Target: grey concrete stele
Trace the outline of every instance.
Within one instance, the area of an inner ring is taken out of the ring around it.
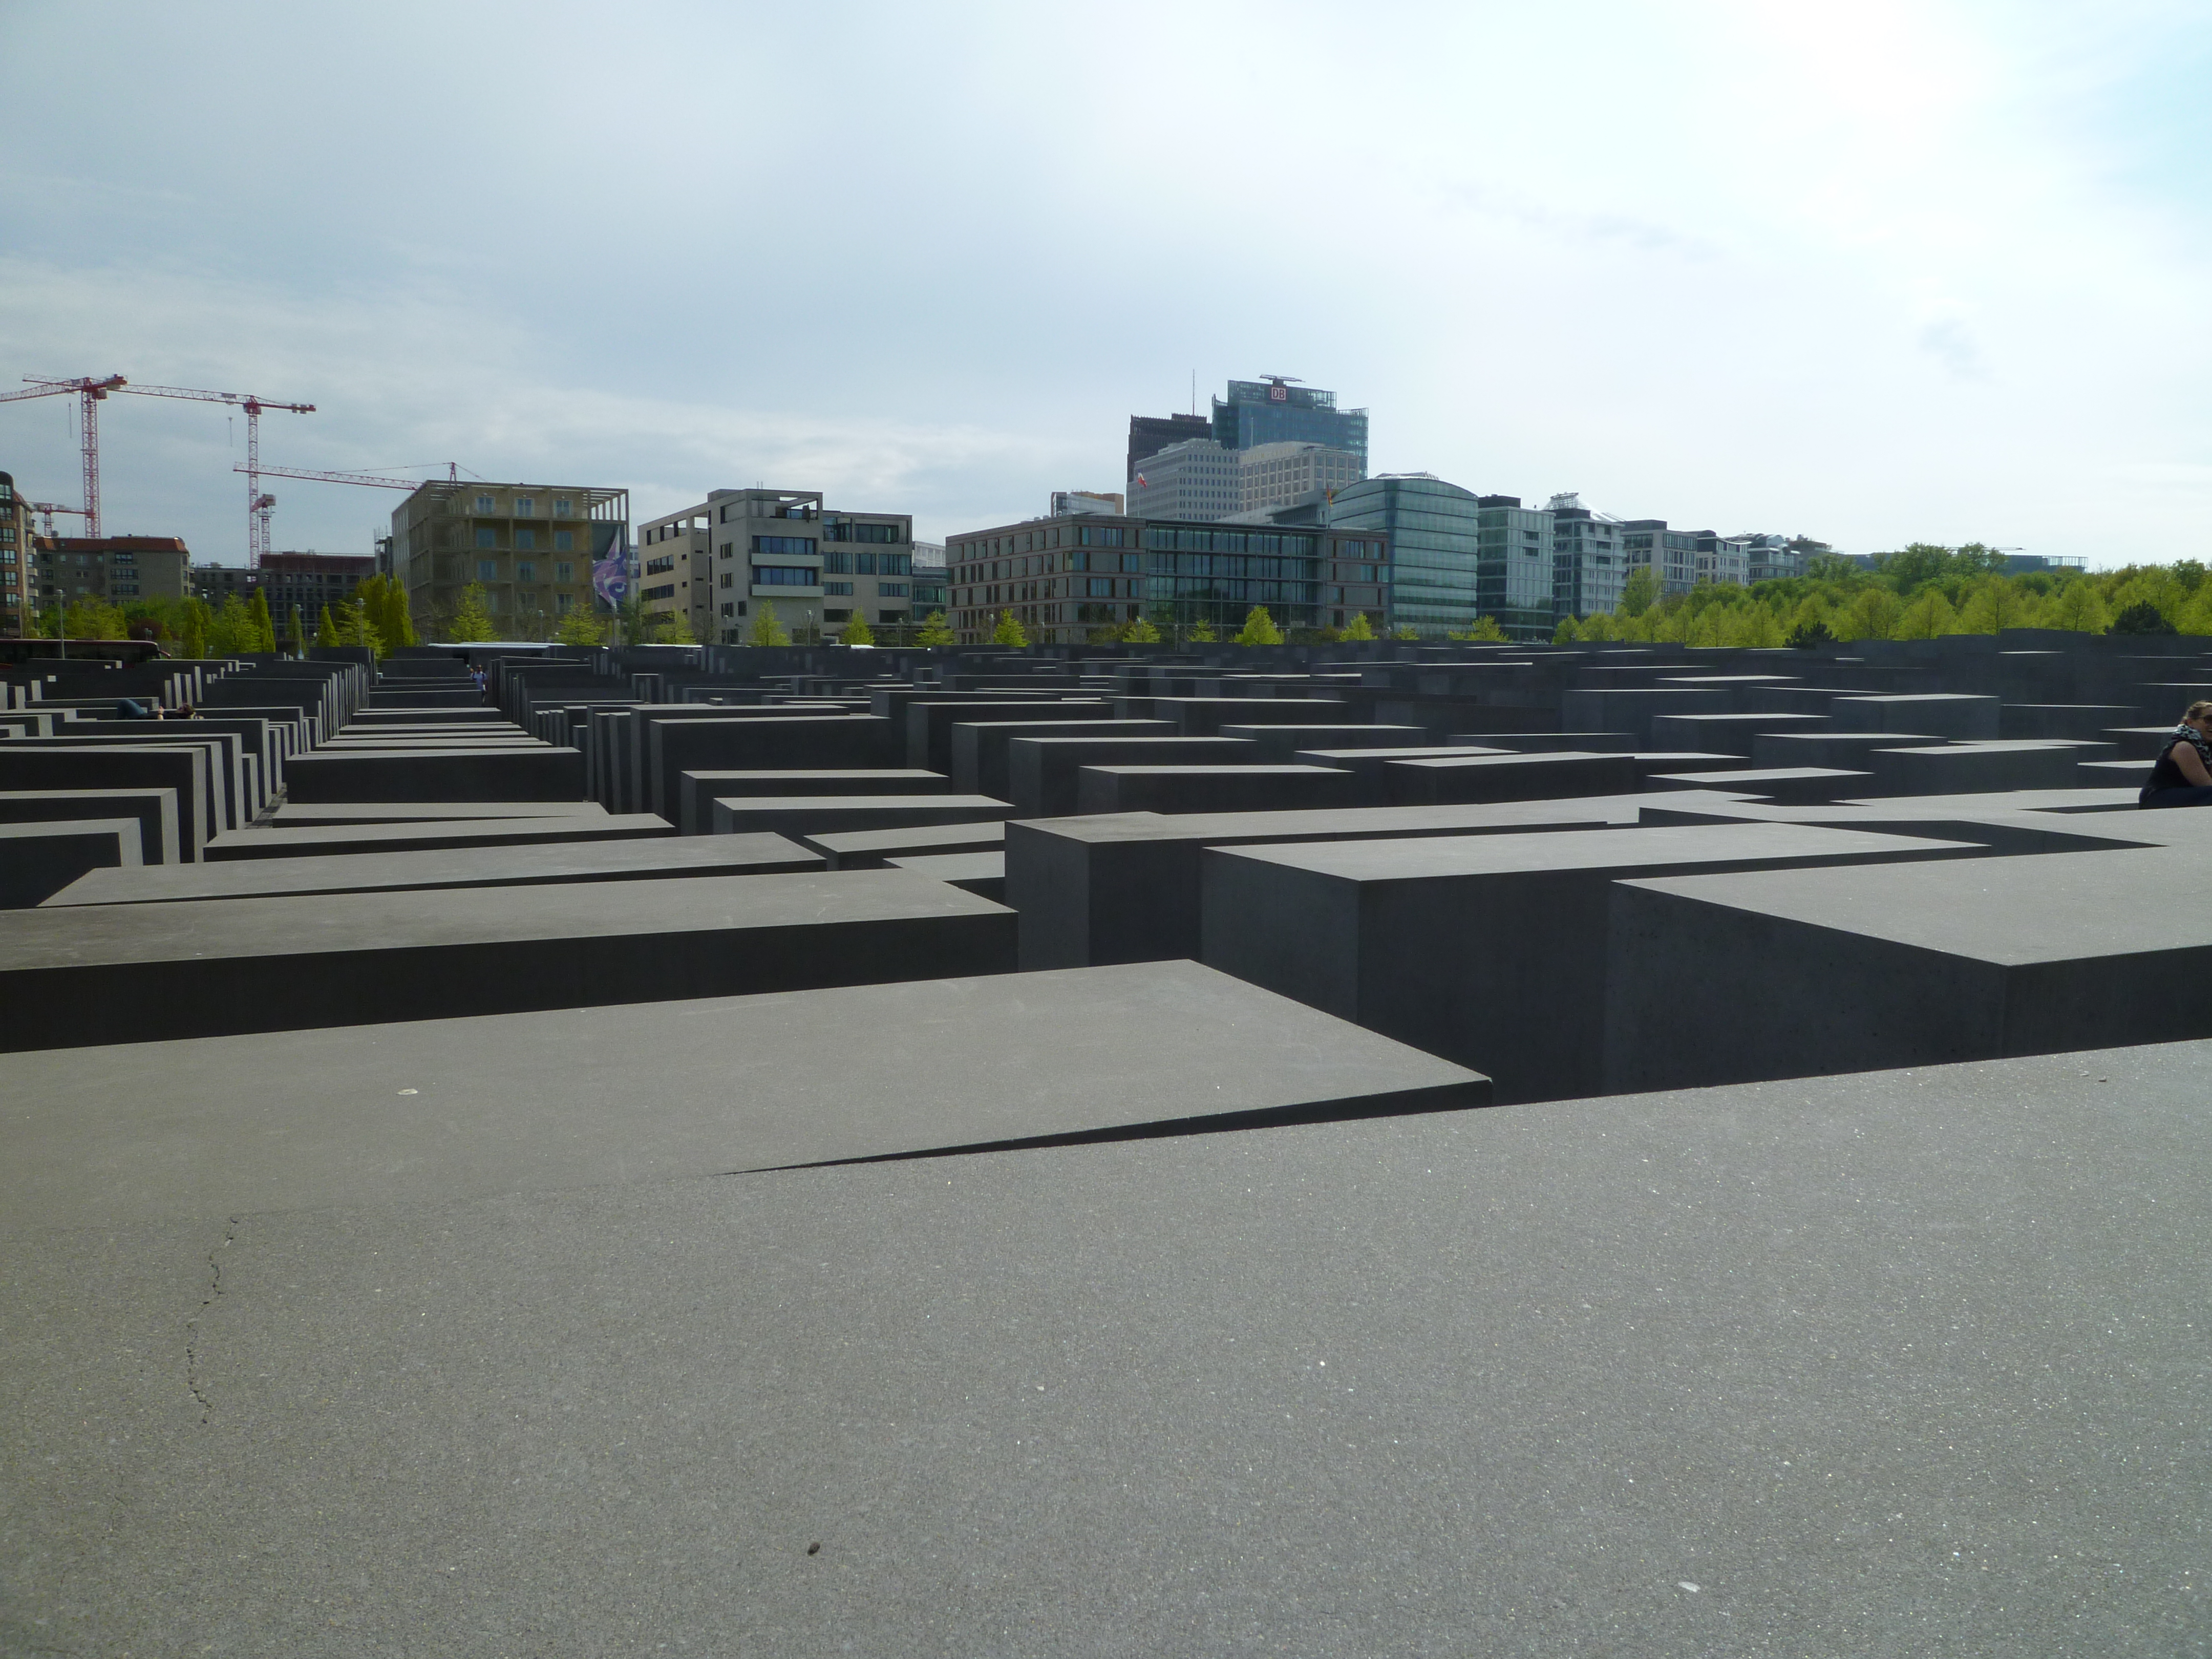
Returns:
[[[302,802],[543,800],[585,798],[583,757],[577,749],[549,747],[503,751],[442,748],[341,753],[319,750],[295,757],[286,769],[290,799]]]
[[[299,829],[259,828],[223,834],[203,850],[209,861],[466,848],[617,841],[673,836],[673,825],[653,814],[599,814],[484,817],[331,825]]]
[[[136,817],[96,819],[0,822],[0,909],[33,907],[91,872],[103,868],[138,872],[142,864],[141,823]]]

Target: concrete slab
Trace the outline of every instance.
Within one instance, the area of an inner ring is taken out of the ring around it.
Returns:
[[[1753,737],[1751,752],[1753,765],[1763,768],[1790,769],[1811,766],[1870,770],[1869,756],[1877,750],[1940,744],[1945,740],[1933,733],[1895,733],[1833,731],[1765,733]]]
[[[185,860],[197,860],[216,826],[209,811],[210,752],[201,745],[134,745],[76,748],[40,748],[11,740],[0,743],[0,790],[73,790],[114,787],[166,789],[176,802],[179,845]]]
[[[676,837],[233,860],[184,866],[94,871],[53,894],[46,906],[207,901],[284,895],[409,890],[803,872],[825,868],[823,857],[775,835]]]
[[[675,821],[680,812],[676,786],[683,772],[720,769],[744,770],[877,769],[900,766],[898,735],[891,721],[870,715],[846,714],[728,718],[719,709],[713,719],[650,719],[642,722],[641,806]]]
[[[1421,747],[1426,745],[1425,730],[1419,726],[1384,724],[1224,724],[1219,727],[1218,735],[1254,742],[1257,757],[1265,764],[1292,762],[1299,750]]]
[[[837,832],[954,823],[997,823],[1014,811],[1006,803],[979,796],[941,795],[827,795],[817,797],[737,797],[712,802],[712,823],[714,835],[767,833],[800,837]]]
[[[34,907],[89,872],[105,867],[127,867],[136,872],[143,863],[139,819],[134,817],[101,819],[63,819],[28,822],[0,822],[0,909]]]
[[[1599,828],[1637,823],[1639,799],[1629,795],[1605,799],[1414,808],[1364,808],[1285,812],[1205,814],[1175,817],[1135,814],[1009,823],[1006,843],[1009,903],[1020,913],[1021,963],[1025,970],[1196,957],[1200,948],[1200,852],[1205,847]]]
[[[560,842],[593,842],[675,836],[673,825],[651,814],[605,814],[341,825],[293,829],[261,828],[223,834],[204,850],[204,859],[214,861],[480,847],[511,847]]]
[[[684,834],[704,833],[711,823],[713,799],[760,795],[816,797],[848,794],[889,795],[933,795],[955,793],[945,774],[915,769],[878,768],[875,769],[744,770],[714,769],[683,772],[678,779],[678,829]]]
[[[1607,1086],[1626,1089],[1656,1077],[1777,1078],[2166,1040],[2212,1033],[2212,1002],[2203,993],[2212,957],[2212,918],[2186,899],[2202,859],[2197,849],[2157,848],[1990,859],[1936,870],[1911,866],[1632,881],[1617,889],[1611,914],[1612,986],[1605,1045]]]
[[[994,821],[821,833],[799,838],[802,845],[824,855],[831,870],[885,868],[897,857],[945,856],[1002,851],[1005,844],[1004,823]]]
[[[1746,868],[1957,857],[1982,851],[1961,843],[1779,823],[1737,823],[1692,828],[1605,829],[1575,834],[1509,835],[1210,848],[1201,856],[1201,961],[1459,1063],[1480,1054],[1501,1101],[1540,1099],[1598,1092],[1606,1079],[1601,1025],[1608,979],[1606,924],[1608,887],[1620,877],[1708,867]]]
[[[6,791],[0,793],[0,822],[21,823],[130,817],[138,823],[138,842],[143,863],[172,864],[184,861],[175,791],[167,788]]]
[[[1176,814],[1322,809],[1358,805],[1355,779],[1351,772],[1318,766],[1252,764],[1222,766],[1091,766],[1079,769],[1077,809],[1083,815],[1142,811]]]
[[[284,829],[528,817],[605,818],[606,809],[593,800],[556,801],[438,802],[388,803],[369,802],[283,803],[270,816],[270,827]]]
[[[1639,787],[1640,774],[1633,756],[1562,750],[1547,753],[1451,757],[1391,761],[1383,769],[1384,799],[1389,805],[1424,805],[1560,799],[1630,793]]]
[[[999,799],[1012,799],[1007,745],[1016,738],[1083,737],[1172,737],[1177,734],[1174,722],[1163,720],[1092,720],[1073,721],[1040,719],[954,724],[951,728],[952,787],[962,793],[987,794]]]
[[[2081,761],[2079,752],[2069,744],[2032,741],[1959,743],[1940,746],[1874,750],[1867,757],[1875,783],[1869,793],[1884,795],[1945,794],[2036,788],[2068,788],[2080,786]]]
[[[995,902],[1004,902],[1005,870],[1003,850],[896,857],[886,860],[888,866],[946,883]]]
[[[1651,737],[1653,745],[1733,753],[1747,758],[1753,757],[1755,738],[1788,732],[1804,732],[1823,731],[1829,723],[1824,715],[1759,713],[1656,714],[1652,720]]]
[[[1054,719],[1062,721],[1110,720],[1116,714],[1111,702],[1094,698],[1071,698],[1041,703],[1031,698],[981,702],[961,697],[945,699],[922,697],[908,702],[903,708],[904,758],[906,766],[950,774],[953,771],[952,732],[957,725],[988,723],[995,717],[1014,722],[1036,718],[1041,709],[1048,709]]]
[[[1009,743],[1008,774],[1012,805],[1024,817],[1067,816],[1076,811],[1079,790],[1078,774],[1082,767],[1100,765],[1244,763],[1255,757],[1255,744],[1239,740],[1216,737],[1179,737],[1172,738],[1016,738]]]
[[[191,1099],[108,1087],[82,1066],[54,1080],[96,1138],[61,1133],[64,1162],[0,1166],[0,1217],[51,1224],[10,1254],[0,1365],[23,1455],[0,1489],[13,1628],[76,1652],[317,1652],[514,1651],[556,1610],[558,1650],[919,1655],[1158,1653],[1635,1655],[2186,1653],[2194,1644],[2204,1413],[2201,1273],[2212,1230],[2202,1169],[2203,1045],[1232,1134],[729,1176],[725,1111],[850,1105],[852,1072],[762,1064],[734,1089],[712,1073],[748,1060],[725,1044],[670,1095],[707,1127],[695,1139],[611,1060],[587,1108],[571,1107],[556,1020],[422,1133],[358,1142],[342,1199],[319,1204],[304,1182],[191,1187],[214,1146],[257,1158],[275,1135],[310,1173],[338,1122],[365,1138],[441,1087],[381,1045],[283,1070],[306,1081],[262,1115],[194,1120],[236,1079],[231,1054],[208,1061]],[[1056,1075],[1019,1048],[884,1053],[882,1101],[932,1106],[936,1079]],[[1255,1035],[1228,1053],[1194,1042],[1185,1062],[1229,1089],[1269,1045]],[[1138,1043],[1090,1054],[1124,1101]],[[20,1133],[71,1120],[23,1116],[48,1089],[2,1108]]]
[[[585,798],[582,753],[573,748],[547,746],[514,751],[451,748],[342,753],[322,750],[295,757],[287,765],[289,799],[300,802],[541,800]]]
[[[806,988],[1013,969],[1015,941],[1012,914],[957,890],[898,872],[854,872],[351,893],[0,912],[0,997],[11,1012],[0,1039],[9,1051]]]
[[[1790,805],[1832,801],[1847,795],[1862,793],[1875,781],[1871,773],[1824,768],[1808,767],[1791,769],[1751,768],[1717,771],[1659,774],[1645,777],[1643,787],[1648,791],[1734,789],[1752,793],[1771,801]]]
[[[2001,700],[1996,697],[1955,693],[1902,694],[1839,697],[1830,705],[1830,720],[1838,729],[1911,731],[1963,739],[1995,740],[1999,734]]]

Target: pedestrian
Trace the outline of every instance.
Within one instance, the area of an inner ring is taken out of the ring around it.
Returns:
[[[2166,739],[2139,795],[2140,807],[2179,807],[2212,805],[2212,701],[2201,700],[2192,703]]]

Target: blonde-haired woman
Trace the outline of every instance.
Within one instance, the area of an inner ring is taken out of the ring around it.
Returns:
[[[2192,702],[2163,747],[2138,798],[2142,807],[2169,807],[2212,805],[2212,701]]]

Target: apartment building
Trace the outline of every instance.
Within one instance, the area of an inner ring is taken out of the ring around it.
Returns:
[[[620,489],[433,479],[414,490],[392,515],[392,556],[394,572],[406,585],[413,624],[424,640],[436,638],[470,586],[481,587],[486,609],[506,638],[547,638],[569,609],[592,605],[591,564],[628,545],[628,492]]]
[[[664,625],[679,617],[688,624],[695,639],[702,642],[720,639],[715,625],[711,510],[704,502],[643,522],[637,526],[638,572],[635,595],[648,625]]]
[[[38,609],[94,599],[118,605],[138,599],[182,599],[186,594],[190,556],[185,543],[177,538],[119,536],[97,538],[58,538],[39,543],[29,573],[34,580],[26,586]]]
[[[31,586],[32,559],[36,549],[35,531],[28,501],[17,492],[11,474],[0,471],[0,633],[21,635],[28,612],[26,595]]]
[[[1363,611],[1379,633],[1388,629],[1391,616],[1392,551],[1388,532],[1328,527],[1227,526],[1205,520],[1082,514],[955,535],[947,544],[950,621],[964,642],[987,641],[1002,611],[1011,612],[1037,643],[1082,643],[1094,628],[1122,626],[1143,616],[1165,632],[1204,623],[1224,637],[1237,631],[1252,605],[1264,605],[1284,629],[1344,626]]]
[[[741,644],[762,603],[772,604],[778,623],[797,642],[834,641],[855,617],[864,617],[872,629],[902,629],[917,621],[914,588],[915,548],[910,515],[827,508],[822,492],[752,489],[712,490],[702,503],[648,522],[641,532],[641,598],[649,611],[685,611],[700,641]]]
[[[361,582],[377,572],[378,561],[375,556],[325,555],[306,550],[266,554],[258,572],[241,566],[204,564],[191,568],[191,588],[201,599],[219,607],[231,593],[250,605],[257,590],[265,592],[272,617],[278,619],[281,629],[295,605],[308,627],[315,625],[323,607],[349,602]]]

